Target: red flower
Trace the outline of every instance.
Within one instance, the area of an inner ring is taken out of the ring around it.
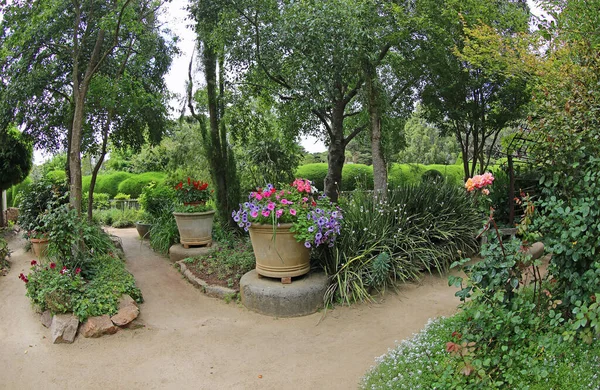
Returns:
[[[189,176],[187,179],[188,186],[191,185],[191,180]]]
[[[31,266],[35,266],[37,263],[37,261],[35,260],[31,260]]]
[[[80,273],[81,272],[81,268],[76,268],[75,273],[76,275]]]
[[[50,263],[50,269],[55,269],[56,268],[56,264],[54,263]]]
[[[28,283],[28,279],[22,272],[19,276],[19,280],[20,278],[23,282]]]
[[[63,266],[62,270],[60,272],[61,274],[65,274],[69,271],[68,270],[66,266]]]

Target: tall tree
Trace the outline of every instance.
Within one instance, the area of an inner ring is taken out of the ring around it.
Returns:
[[[6,103],[2,107],[0,122],[3,126],[10,120],[15,120],[29,132],[37,135],[36,140],[41,144],[56,146],[53,134],[59,134],[58,138],[66,140],[69,159],[70,205],[81,212],[81,158],[86,120],[86,101],[93,80],[105,63],[117,53],[128,50],[124,42],[143,31],[157,29],[154,16],[165,0],[92,0],[84,2],[77,0],[36,0],[32,2],[15,1],[4,7],[4,18],[0,26],[0,42],[3,48],[0,58],[4,86],[1,91]],[[43,120],[47,115],[52,121],[46,125]]]
[[[199,121],[205,152],[209,161],[212,180],[216,188],[217,208],[221,221],[234,229],[236,225],[231,216],[231,211],[238,206],[239,198],[239,181],[236,173],[235,159],[228,138],[227,122],[224,120],[226,104],[226,73],[225,69],[226,59],[226,43],[229,36],[220,29],[220,23],[228,9],[213,1],[199,0],[192,3],[189,9],[192,18],[195,22],[195,28],[206,84],[206,95],[193,93],[192,62],[190,62],[188,91],[188,106],[193,117]],[[203,113],[198,110],[195,103],[205,97]],[[208,116],[208,126],[206,120]]]
[[[368,121],[354,122],[352,128],[347,119],[356,116],[365,109],[358,96],[365,84],[365,53],[369,53],[370,65],[375,68],[389,50],[389,45],[376,38],[386,34],[375,34],[376,24],[370,23],[371,18],[365,18],[376,9],[370,1],[351,1],[347,0],[283,2],[273,0],[253,1],[231,2],[241,18],[235,54],[242,53],[241,68],[246,71],[246,82],[264,85],[265,78],[269,80],[271,90],[280,100],[284,107],[281,112],[291,114],[297,121],[295,125],[296,130],[317,136],[325,140],[328,147],[328,173],[325,180],[325,191],[333,200],[337,200],[346,147],[357,135],[368,127]],[[306,116],[313,115],[313,121]]]
[[[460,56],[466,40],[465,29],[480,23],[492,26],[504,36],[528,30],[529,10],[524,0],[443,0],[418,0],[416,4],[421,23],[419,29],[422,38],[419,44],[423,53],[423,65],[425,70],[421,95],[426,118],[447,134],[453,134],[460,146],[463,159],[463,165],[466,177],[472,176],[477,172],[483,172],[489,164],[491,152],[499,138],[501,130],[524,116],[523,109],[529,100],[525,82],[519,78],[512,78],[501,72],[491,72],[475,65]]]
[[[11,186],[24,180],[27,176],[33,165],[33,150],[31,141],[14,127],[10,127],[0,133],[0,194]],[[4,212],[2,202],[0,202],[0,227],[4,226]]]

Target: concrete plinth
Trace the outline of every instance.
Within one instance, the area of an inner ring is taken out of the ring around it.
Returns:
[[[255,269],[244,275],[240,281],[240,291],[242,303],[249,309],[265,315],[276,317],[293,317],[311,314],[323,307],[323,300],[328,284],[328,280],[324,273],[311,272],[302,277],[294,278],[291,284],[282,284],[280,279],[276,279],[261,277],[257,274]]]
[[[182,246],[184,245],[179,244],[175,244],[169,248],[169,255],[171,262],[175,263],[186,258],[194,257],[204,255],[209,253],[212,247],[191,247],[187,249]]]

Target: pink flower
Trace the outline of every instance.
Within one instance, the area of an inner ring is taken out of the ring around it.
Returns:
[[[270,213],[270,211],[268,210],[264,210],[260,213],[265,217],[269,217]]]
[[[485,189],[482,189],[482,193],[487,196],[487,194],[488,196],[490,192],[487,188],[483,188]]]
[[[262,200],[263,196],[262,195],[257,193],[255,196],[256,199],[258,200]]]
[[[258,212],[256,211],[251,211],[250,215],[251,215],[252,218],[256,218],[258,216]]]
[[[276,212],[276,216],[277,218],[281,217],[281,216],[283,213],[284,212],[283,209],[278,209]]]
[[[267,206],[268,210],[272,211],[273,210],[275,209],[275,203],[271,202],[269,202],[269,204]]]
[[[295,216],[296,214],[296,210],[292,208],[291,210],[290,208],[290,214]]]
[[[79,274],[81,272],[81,268],[76,268],[75,273],[75,274]]]

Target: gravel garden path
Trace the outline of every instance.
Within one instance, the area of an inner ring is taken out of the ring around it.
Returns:
[[[205,296],[185,280],[169,261],[150,250],[147,242],[140,242],[135,229],[111,230],[122,239],[128,268],[134,275],[145,299],[139,319],[145,326],[135,330],[123,330],[114,335],[95,339],[77,338],[74,344],[52,345],[49,339],[49,329],[44,328],[25,295],[24,283],[16,276],[28,272],[32,254],[23,252],[23,239],[14,238],[9,245],[14,251],[11,258],[12,268],[6,277],[0,277],[0,389],[319,389],[355,389],[362,375],[375,363],[374,358],[381,355],[398,340],[405,339],[422,328],[429,318],[454,313],[458,302],[453,289],[447,286],[446,278],[426,275],[420,284],[404,285],[397,294],[388,293],[382,302],[369,305],[363,304],[329,310],[323,319],[322,312],[300,318],[280,319],[263,316],[249,311],[242,305]]]

